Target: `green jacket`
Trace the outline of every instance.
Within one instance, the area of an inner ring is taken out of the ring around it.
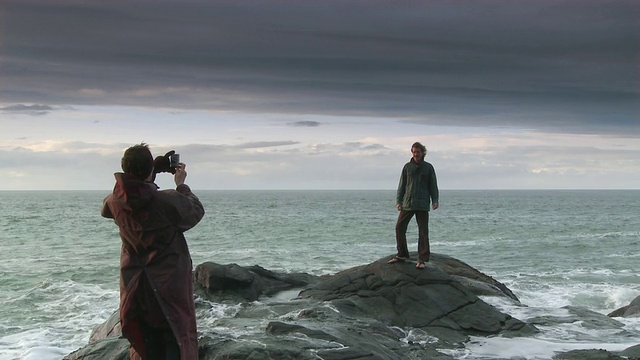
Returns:
[[[418,165],[411,159],[403,168],[398,186],[396,204],[401,204],[402,210],[425,211],[430,211],[430,201],[437,204],[439,200],[439,193],[437,183],[436,175],[433,165],[425,161]]]

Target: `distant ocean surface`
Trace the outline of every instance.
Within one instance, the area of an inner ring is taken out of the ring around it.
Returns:
[[[640,277],[637,272],[640,252],[640,191],[442,191],[440,201],[441,208],[430,214],[431,251],[453,256],[506,284],[526,306],[520,307],[483,297],[502,311],[524,321],[541,316],[570,317],[564,306],[571,305],[606,314],[628,303],[640,294]],[[99,216],[102,201],[109,191],[0,191],[0,360],[18,359],[39,360],[59,359],[86,344],[92,329],[106,320],[118,307],[118,272],[120,241],[117,228],[112,221]],[[258,264],[270,270],[327,274],[370,262],[395,253],[394,226],[397,215],[394,191],[195,191],[205,205],[207,213],[200,224],[186,233],[195,266],[205,261],[246,266]],[[624,331],[601,331],[580,322],[569,321],[553,326],[537,326],[543,331],[529,338],[472,338],[465,348],[449,353],[460,359],[548,359],[557,351],[592,348],[600,348],[615,351],[640,343],[640,318],[620,319],[625,325]],[[217,318],[234,315],[222,306],[199,315],[199,331],[208,332]],[[417,225],[412,221],[408,235],[410,251],[417,251]]]

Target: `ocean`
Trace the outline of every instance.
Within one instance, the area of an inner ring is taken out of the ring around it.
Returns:
[[[549,359],[557,351],[598,348],[616,351],[640,343],[640,318],[619,319],[625,326],[620,330],[603,330],[581,321],[573,321],[566,306],[574,306],[605,314],[627,304],[640,294],[640,277],[636,270],[640,251],[640,191],[526,190],[441,190],[440,209],[430,212],[431,251],[458,258],[508,286],[526,307],[493,298],[482,298],[504,312],[524,321],[546,317],[554,320],[538,326],[540,333],[524,338],[472,338],[463,349],[449,350],[449,354],[460,359]],[[0,191],[0,341],[0,360],[42,360],[59,359],[86,344],[92,329],[106,320],[118,307],[118,271],[120,244],[117,228],[113,222],[100,216],[101,201],[110,191]],[[367,263],[395,253],[394,226],[397,215],[394,191],[196,191],[207,212],[201,223],[186,233],[194,265],[209,261],[223,264],[256,265],[275,271],[329,274]],[[232,309],[212,304],[210,311],[199,314],[198,327],[201,332],[211,331],[216,319],[234,315]],[[410,251],[417,251],[417,227],[412,220],[408,234]]]

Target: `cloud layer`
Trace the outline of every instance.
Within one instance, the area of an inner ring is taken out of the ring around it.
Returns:
[[[134,143],[149,142],[156,154],[175,148],[189,165],[191,185],[201,189],[332,189],[395,188],[399,169],[409,157],[407,146],[417,140],[425,142],[444,188],[637,188],[640,183],[640,67],[640,3],[635,0],[519,0],[403,1],[381,0],[264,0],[126,0],[4,0],[0,4],[0,171],[8,176],[1,189],[110,189],[123,150]]]
[[[486,0],[446,1],[363,1],[359,0],[299,1],[150,1],[10,0],[0,3],[0,97],[6,103],[5,112],[18,104],[71,105],[117,105],[266,113],[345,115],[401,118],[415,123],[434,125],[514,127],[556,132],[640,135],[639,102],[640,4],[634,0],[504,1]],[[292,125],[314,127],[317,123],[301,121]]]

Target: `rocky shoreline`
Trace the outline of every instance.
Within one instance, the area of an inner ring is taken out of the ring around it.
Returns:
[[[244,267],[234,264],[223,265],[209,262],[198,265],[194,272],[195,293],[203,300],[195,303],[200,309],[211,303],[238,304],[241,309],[231,318],[220,319],[218,326],[234,329],[255,329],[249,334],[235,336],[212,333],[201,334],[199,342],[199,359],[203,359],[362,360],[387,359],[455,359],[446,351],[462,347],[470,336],[501,336],[510,337],[529,336],[537,332],[536,324],[544,324],[545,318],[533,319],[526,323],[501,312],[478,297],[497,296],[521,306],[519,299],[503,284],[455,258],[434,253],[425,270],[415,269],[415,262],[387,264],[391,256],[330,275],[319,277],[303,273],[287,274],[270,271],[259,266]],[[94,329],[88,345],[66,356],[64,360],[128,360],[128,342],[120,334],[118,312],[103,324]],[[640,346],[635,346],[618,353],[611,353],[604,350],[578,350],[559,354],[553,359],[640,359]],[[612,318],[583,309],[568,309],[577,319],[607,326],[617,326]],[[638,316],[640,296],[628,306],[613,312],[610,316]],[[293,292],[298,297],[281,301],[262,302],[257,300],[283,292]]]

